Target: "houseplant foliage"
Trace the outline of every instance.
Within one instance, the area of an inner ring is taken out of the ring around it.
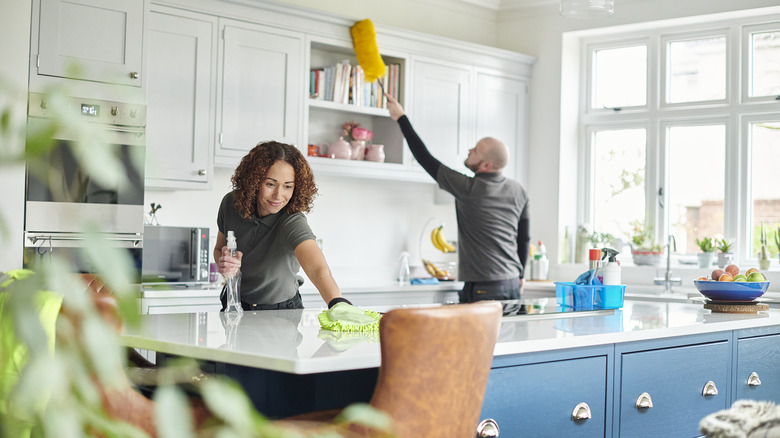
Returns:
[[[646,226],[638,220],[631,222],[633,229],[631,237],[630,235],[633,261],[637,265],[655,265],[659,264],[663,250],[662,246],[654,241],[653,229],[651,225]]]
[[[719,251],[717,264],[722,270],[726,266],[732,263],[733,259],[733,255],[732,250],[734,244],[734,240],[728,240],[725,238],[716,239],[716,246]]]
[[[36,267],[36,271],[0,269],[0,436],[17,437],[143,437],[148,435],[133,424],[119,420],[106,412],[106,400],[113,392],[129,388],[124,371],[125,362],[116,327],[100,313],[82,281],[67,261],[53,256],[49,262]],[[160,369],[161,384],[155,393],[153,405],[157,436],[164,437],[209,436],[232,437],[302,437],[300,432],[271,422],[255,409],[241,387],[226,378],[211,378],[196,386],[211,417],[196,431],[188,396],[175,384],[198,366],[192,361],[184,361],[176,365]],[[43,155],[54,146],[53,136],[58,130],[67,129],[76,140],[69,147],[91,178],[106,185],[124,183],[120,163],[100,146],[101,135],[65,109],[64,93],[50,89],[48,103],[53,119],[33,132],[26,131],[26,115],[17,108],[26,108],[27,95],[0,82],[0,172],[7,166],[27,163],[45,173]],[[100,235],[100,224],[85,220],[81,228],[87,237],[81,252],[117,300],[116,321],[126,325],[138,324],[139,320],[134,289],[131,283],[132,262],[127,254],[115,248]],[[345,410],[339,424],[307,429],[305,436],[322,437],[345,436],[348,424],[359,423],[387,430],[388,418],[368,405],[356,404]],[[10,231],[0,211],[0,244],[6,244]]]
[[[704,237],[701,239],[696,238],[696,243],[699,247],[702,252],[699,254],[697,254],[698,260],[698,266],[704,268],[710,267],[714,260],[715,242],[714,238],[710,237]]]

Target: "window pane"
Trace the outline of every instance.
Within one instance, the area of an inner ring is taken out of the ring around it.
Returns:
[[[780,95],[780,31],[774,32],[764,32],[751,34],[751,58],[752,62],[750,74],[750,97],[759,96]]]
[[[645,215],[645,178],[646,156],[646,134],[644,129],[625,129],[597,131],[594,136],[594,231],[600,233],[608,233],[627,242],[632,230],[631,222],[638,220],[644,223]]]
[[[593,100],[593,108],[612,108],[634,106],[641,106],[646,104],[647,70],[647,49],[645,45],[632,47],[599,50],[595,52],[593,72],[594,81]]]
[[[725,178],[725,125],[720,125],[675,127],[669,128],[669,180],[668,199],[670,229],[676,240],[678,253],[691,254],[700,252],[695,242],[697,238],[717,236],[723,237],[723,229]]]
[[[667,102],[675,103],[726,99],[726,41],[725,37],[710,38],[668,43],[668,97]]]
[[[780,121],[772,122],[752,123],[750,127],[750,136],[752,155],[752,201],[753,215],[752,240],[753,244],[751,254],[755,257],[760,250],[760,225],[763,220],[767,233],[767,240],[770,256],[774,257],[779,252],[774,239],[780,227],[780,193],[777,174],[780,169]]]

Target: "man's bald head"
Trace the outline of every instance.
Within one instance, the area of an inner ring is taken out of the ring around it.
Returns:
[[[508,163],[509,155],[508,147],[502,142],[492,137],[485,137],[478,142],[476,147],[478,151],[482,156],[484,160],[492,165],[492,171],[495,172],[501,171]]]

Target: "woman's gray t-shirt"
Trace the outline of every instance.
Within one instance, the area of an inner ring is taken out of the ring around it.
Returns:
[[[233,231],[236,237],[237,249],[243,253],[241,268],[241,283],[240,287],[241,301],[250,304],[274,304],[293,298],[303,282],[303,278],[299,275],[300,265],[294,253],[295,248],[304,241],[316,239],[304,214],[280,212],[260,218],[253,214],[251,219],[243,219],[236,210],[233,192],[224,195],[219,210],[217,220],[218,229],[227,237],[228,231]]]

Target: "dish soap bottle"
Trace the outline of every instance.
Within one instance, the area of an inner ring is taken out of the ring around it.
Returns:
[[[410,273],[409,258],[410,254],[406,251],[403,251],[399,257],[400,261],[400,267],[399,271],[398,282],[400,286],[404,286],[409,285],[411,280]]]
[[[621,285],[621,269],[619,263],[616,258],[619,253],[618,251],[610,248],[603,248],[602,251],[604,255],[603,258],[608,260],[602,269],[603,276],[602,285]]]
[[[241,274],[240,270],[235,270],[237,271],[225,274],[225,278],[227,287],[227,299],[226,312],[235,312],[242,313],[243,311],[240,298],[240,284]],[[227,244],[231,256],[235,257],[237,249],[236,239],[233,231],[228,231]]]

